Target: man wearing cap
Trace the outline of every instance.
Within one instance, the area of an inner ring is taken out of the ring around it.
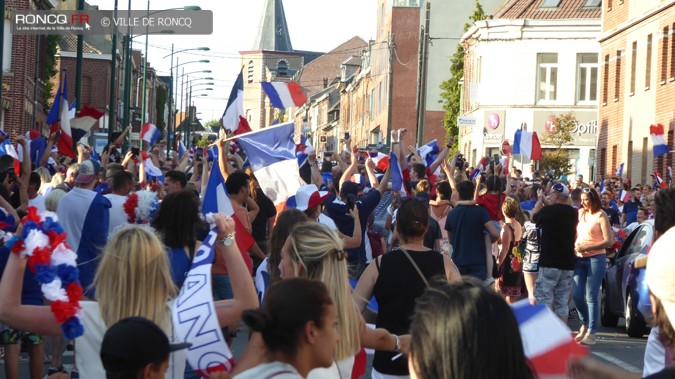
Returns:
[[[567,322],[569,308],[568,303],[571,291],[576,259],[574,245],[578,220],[578,211],[568,204],[570,195],[569,188],[562,183],[554,183],[546,200],[542,189],[538,191],[538,200],[533,211],[533,219],[539,232],[541,252],[540,252],[538,277],[535,283],[534,294],[530,294],[530,301],[542,303],[554,310],[563,321]]]
[[[141,317],[129,317],[119,321],[106,331],[101,344],[100,357],[108,379],[160,379],[165,377],[169,364],[170,354],[190,347],[191,343],[182,343],[170,344],[168,337],[161,328],[151,321]]]
[[[71,247],[77,254],[77,260],[81,284],[86,290],[92,283],[98,262],[98,258],[107,241],[109,222],[109,210],[111,206],[111,202],[98,192],[94,191],[101,169],[100,164],[96,161],[89,159],[81,163],[74,181],[75,187],[66,194],[58,204],[57,213],[62,226],[67,233],[67,241]],[[93,291],[87,291],[84,295],[93,296]]]

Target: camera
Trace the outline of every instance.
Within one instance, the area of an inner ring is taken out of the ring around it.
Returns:
[[[456,167],[461,169],[464,168],[465,164],[466,164],[466,160],[463,156],[462,154],[459,154],[456,160],[456,164],[455,165]]]
[[[348,194],[347,197],[347,207],[350,211],[353,210],[353,209],[355,205],[355,196],[352,194]]]
[[[132,156],[134,156],[134,157],[139,155],[140,153],[140,149],[137,147],[131,147]]]

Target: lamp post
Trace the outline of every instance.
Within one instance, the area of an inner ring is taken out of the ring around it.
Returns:
[[[111,69],[110,86],[107,129],[108,129],[108,143],[112,142],[112,134],[116,124],[116,110],[117,106],[116,95],[116,77],[117,43],[117,29],[113,27],[112,34],[111,61]],[[113,16],[117,20],[118,0],[115,0],[114,5],[114,11]]]
[[[193,122],[192,111],[193,108],[191,104],[192,94],[192,90],[193,86],[191,84],[190,87],[189,96],[188,109],[188,113],[187,134],[187,138],[188,142],[190,140],[191,128]],[[213,89],[213,88],[202,88],[204,89],[199,89],[194,92],[214,90]],[[208,94],[202,94],[202,96],[203,96]]]
[[[172,44],[171,54],[164,56],[162,59],[169,57],[171,57],[170,70],[170,75],[169,92],[167,108],[168,119],[166,123],[167,127],[167,157],[170,151],[170,150],[173,133],[172,127],[174,119],[173,104],[173,68],[174,70],[173,58],[174,54],[176,54],[187,51],[207,51],[211,50],[207,47],[203,47],[191,48],[183,49],[178,51],[174,51],[174,44]],[[210,73],[210,70],[203,70],[206,72]]]
[[[182,78],[184,79],[186,75],[190,75],[198,73],[211,73],[211,70],[202,70],[185,73],[184,69],[182,74],[176,78],[176,92],[178,92],[178,80]],[[183,91],[185,83],[185,80],[181,80],[181,84],[180,107],[177,109],[183,110]],[[209,63],[209,60],[194,60],[196,61],[191,61],[175,65],[175,68],[186,64],[197,63]],[[188,145],[187,137],[184,132],[183,140],[184,139],[184,144]],[[176,129],[178,126],[176,124]],[[185,117],[182,119],[185,120]]]

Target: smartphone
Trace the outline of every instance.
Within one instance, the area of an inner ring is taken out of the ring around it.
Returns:
[[[344,140],[349,140],[350,138],[350,134],[349,132],[345,132],[344,135]]]
[[[350,211],[353,210],[353,209],[355,205],[355,198],[353,194],[349,194],[348,196],[347,194],[347,206]]]
[[[376,158],[378,156],[378,152],[371,152],[373,151],[369,152],[370,157],[372,158]]]
[[[196,150],[196,154],[201,155],[203,155],[203,149],[202,147],[198,147]]]
[[[137,147],[131,147],[132,156],[138,156],[140,153],[140,149]]]

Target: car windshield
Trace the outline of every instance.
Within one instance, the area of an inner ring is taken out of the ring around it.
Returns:
[[[653,238],[653,228],[650,224],[644,223],[635,231],[635,235],[631,242],[629,247],[627,251],[628,254],[647,254],[651,245]]]

